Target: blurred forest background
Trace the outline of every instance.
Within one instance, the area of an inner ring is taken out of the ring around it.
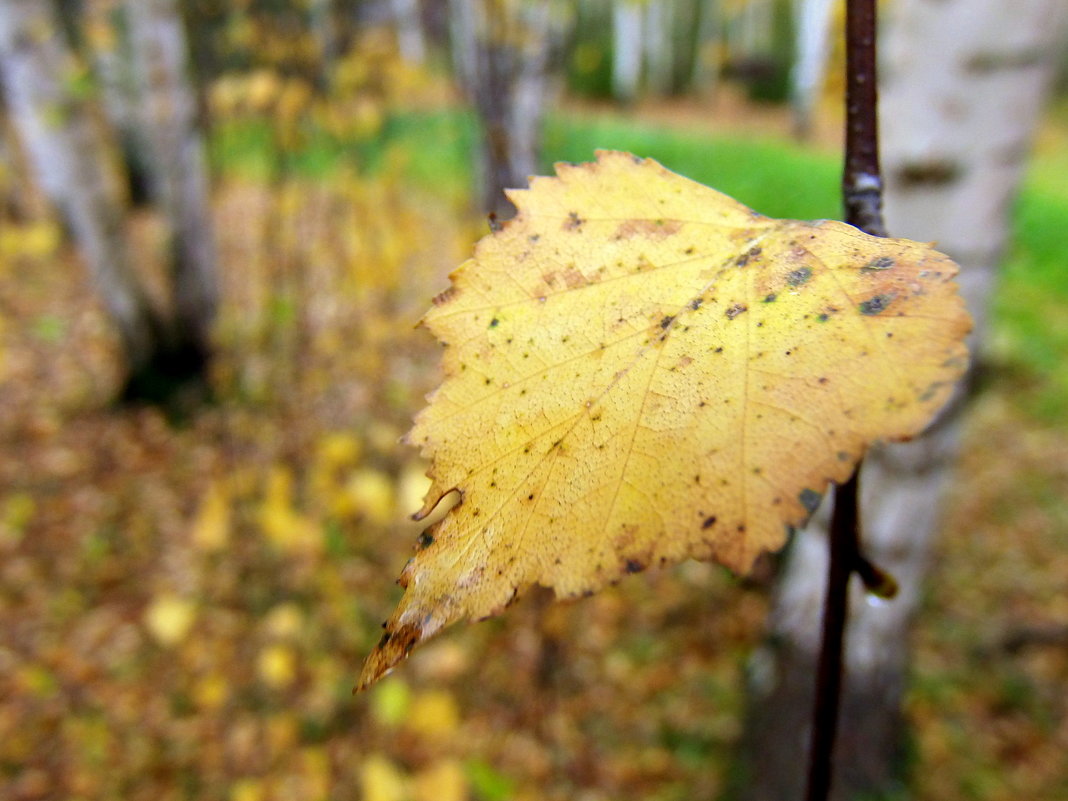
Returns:
[[[700,562],[632,578],[580,604],[550,605],[537,593],[499,620],[448,632],[364,696],[350,696],[355,677],[399,591],[392,583],[420,530],[406,516],[422,504],[425,464],[400,439],[438,377],[437,346],[414,323],[487,227],[486,211],[510,214],[498,191],[559,160],[588,161],[597,147],[631,150],[724,191],[770,216],[839,217],[843,5],[817,0],[455,0],[0,0],[0,797],[7,799],[147,799],[471,801],[716,798],[738,784],[735,755],[745,727],[745,684],[770,611],[772,566],[744,581]],[[1025,118],[1011,160],[1028,165],[1021,188],[980,186],[965,205],[986,229],[983,197],[1011,216],[1011,239],[982,244],[1001,264],[960,452],[919,605],[905,696],[908,782],[895,797],[948,800],[1068,799],[1068,369],[1068,180],[1068,56],[1061,27],[1056,50],[970,64],[974,73],[1043,71],[1032,80],[1038,119]],[[950,186],[956,162],[930,158],[898,170],[905,184]],[[919,134],[941,111],[924,105],[897,119]],[[916,3],[887,0],[889,16]]]

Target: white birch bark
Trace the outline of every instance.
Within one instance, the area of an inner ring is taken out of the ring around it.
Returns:
[[[714,90],[719,82],[721,65],[717,52],[723,38],[723,11],[719,0],[698,0],[695,10],[697,20],[696,24],[693,65],[690,81],[692,87],[699,91],[710,92]]]
[[[452,37],[454,62],[467,94],[479,115],[483,131],[478,158],[482,207],[503,218],[511,216],[513,210],[503,193],[503,189],[525,186],[528,178],[536,172],[544,109],[549,87],[551,55],[565,19],[559,6],[551,0],[528,0],[511,4],[503,4],[489,0],[451,0],[450,5],[450,29]]]
[[[672,87],[674,59],[673,36],[673,0],[647,0],[644,9],[644,50],[648,88],[655,95],[663,96],[670,93]]]
[[[641,6],[634,0],[615,0],[612,7],[613,40],[612,88],[614,98],[624,103],[631,103],[637,98],[640,84],[642,63],[643,16]]]
[[[934,241],[961,264],[961,287],[976,322],[976,341],[981,348],[995,271],[1006,244],[1011,203],[1019,185],[1023,164],[1068,26],[1068,5],[1061,0],[940,0],[899,0],[885,29],[885,64],[881,112],[888,230],[894,235]],[[921,440],[879,449],[868,457],[862,479],[864,549],[870,558],[896,577],[902,590],[893,602],[866,604],[855,586],[846,643],[846,669],[833,798],[883,797],[901,789],[903,726],[901,707],[909,653],[908,630],[917,610],[931,543],[937,532],[940,502],[958,446],[962,405],[959,397]],[[816,524],[797,537],[782,575],[769,623],[770,637],[755,658],[744,757],[750,776],[741,798],[786,801],[802,798],[807,732],[825,579],[826,525]]]
[[[126,242],[124,198],[116,175],[114,154],[110,152],[98,121],[84,104],[71,96],[67,84],[77,68],[68,44],[64,41],[51,3],[40,0],[0,0],[0,74],[13,125],[43,190],[60,211],[80,247],[94,283],[119,332],[129,366],[136,371],[150,361],[161,336],[160,327],[133,272]]]
[[[812,118],[824,83],[831,47],[830,41],[834,6],[834,0],[794,0],[794,9],[796,48],[796,56],[791,73],[791,92],[795,118],[795,129],[800,136],[806,136],[810,130]]]
[[[421,17],[421,10],[419,0],[391,0],[392,13],[397,36],[398,48],[402,59],[410,64],[421,65],[425,62],[426,52],[426,46]]]
[[[127,7],[133,74],[138,77],[139,126],[150,157],[147,166],[155,198],[159,201],[169,228],[173,309],[179,337],[206,355],[210,350],[211,329],[218,304],[216,254],[210,206],[210,193],[205,146],[198,126],[196,96],[190,83],[185,29],[175,0],[128,0]]]

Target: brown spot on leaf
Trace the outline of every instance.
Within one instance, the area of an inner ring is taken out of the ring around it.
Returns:
[[[578,231],[585,222],[576,211],[570,211],[567,218],[563,224],[562,229],[569,231]]]
[[[619,240],[628,239],[638,236],[655,240],[661,240],[678,232],[683,224],[676,220],[666,220],[632,219],[623,222],[618,226],[614,235],[614,239]]]
[[[725,312],[726,316],[731,321],[741,314],[747,311],[747,306],[740,304],[735,304]]]

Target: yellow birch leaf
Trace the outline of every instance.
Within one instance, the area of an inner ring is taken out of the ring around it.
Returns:
[[[365,801],[403,801],[407,796],[407,780],[400,768],[382,754],[375,753],[370,755],[363,760],[360,771],[361,798]]]
[[[419,516],[427,516],[444,495],[456,491],[463,501],[423,534],[399,581],[406,591],[360,677],[364,687],[406,656],[413,646],[456,619],[494,616],[534,582],[552,588],[560,598],[580,596],[646,566],[709,558],[744,573],[760,553],[782,547],[790,529],[805,523],[830,483],[847,479],[868,446],[878,440],[904,440],[920,432],[949,396],[968,361],[963,339],[971,324],[953,281],[957,265],[927,245],[904,240],[875,238],[837,221],[803,222],[765,218],[725,195],[627,153],[601,152],[595,164],[557,165],[557,177],[533,178],[530,188],[509,193],[519,215],[477,245],[474,257],[452,274],[452,286],[436,298],[424,322],[444,345],[444,381],[407,436],[431,461],[432,485]]]
[[[185,638],[194,624],[196,615],[196,606],[192,601],[170,594],[162,594],[153,600],[144,613],[144,622],[151,636],[161,645],[165,647],[175,646]]]
[[[412,777],[412,796],[415,801],[464,801],[469,797],[468,788],[468,781],[460,762],[455,759],[448,758],[438,760]]]
[[[224,549],[229,541],[231,526],[230,504],[231,499],[229,490],[224,481],[214,481],[202,498],[192,525],[191,539],[195,546],[202,550],[212,552]]]
[[[415,696],[410,705],[404,723],[406,730],[431,740],[440,742],[448,739],[455,733],[460,724],[460,714],[456,698],[447,690],[429,690]]]
[[[290,686],[297,677],[297,654],[288,646],[280,644],[273,644],[267,646],[260,651],[257,661],[257,668],[260,677],[266,685],[273,689],[280,690]]]

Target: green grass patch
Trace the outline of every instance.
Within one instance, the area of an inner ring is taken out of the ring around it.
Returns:
[[[795,219],[820,219],[840,216],[840,164],[834,157],[807,149],[791,142],[767,138],[742,139],[736,137],[712,136],[696,131],[668,130],[637,124],[621,117],[567,119],[554,116],[547,125],[544,151],[547,166],[555,161],[590,161],[596,149],[618,149],[655,159],[670,169],[726,193],[765,215]]]

